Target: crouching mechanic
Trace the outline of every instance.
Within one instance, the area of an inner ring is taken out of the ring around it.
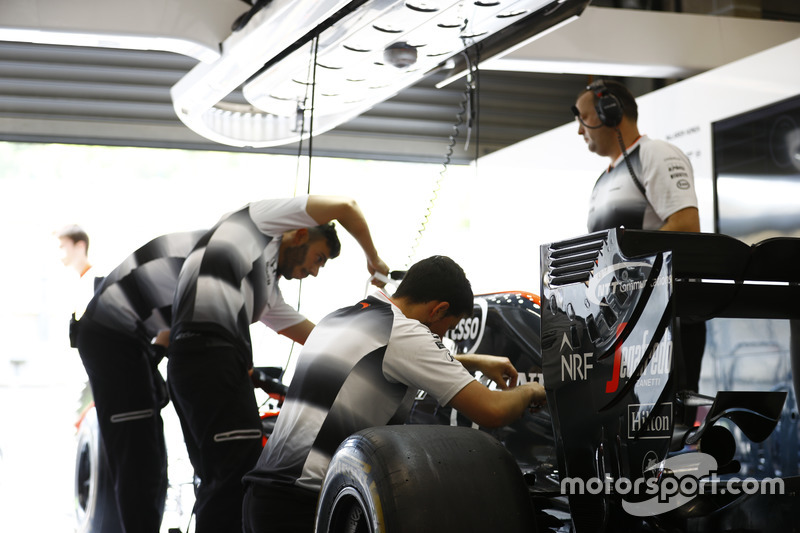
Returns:
[[[472,315],[473,295],[470,284],[460,266],[446,256],[433,256],[412,266],[391,299],[381,293],[330,314],[319,323],[309,337],[300,355],[297,368],[275,428],[254,469],[244,477],[246,492],[243,510],[244,532],[251,533],[272,531],[309,533],[313,531],[318,496],[330,461],[339,444],[353,433],[371,427],[404,422],[419,388],[432,395],[442,404],[453,407],[481,426],[496,427],[505,425],[520,417],[529,406],[546,402],[544,388],[536,382],[515,386],[517,373],[507,358],[470,354],[453,357],[440,338],[461,319]],[[479,369],[503,390],[493,391],[478,382],[469,372]]]
[[[285,302],[278,287],[279,277],[298,279],[317,275],[328,259],[338,257],[341,245],[331,221],[335,220],[353,236],[365,252],[369,274],[388,273],[388,268],[378,255],[365,219],[357,203],[351,198],[313,195],[293,198],[264,200],[251,203],[224,217],[201,240],[184,264],[175,297],[168,374],[171,396],[181,423],[190,459],[200,482],[195,505],[196,533],[224,533],[241,531],[243,489],[241,479],[255,464],[262,449],[261,423],[249,373],[253,365],[249,325],[258,321],[296,342],[303,343],[315,325]]]
[[[206,230],[178,233],[161,236],[142,246],[115,268],[102,282],[76,326],[78,350],[90,382],[119,514],[119,524],[109,524],[107,531],[158,533],[161,523],[167,486],[167,459],[160,410],[167,402],[166,387],[156,367],[166,348],[171,318],[171,310],[179,273],[182,263]]]

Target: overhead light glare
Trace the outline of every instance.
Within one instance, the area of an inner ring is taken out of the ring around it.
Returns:
[[[191,71],[172,88],[173,105],[181,120],[194,131],[211,140],[236,146],[265,147],[293,142],[307,135],[297,113],[310,113],[309,97],[316,93],[325,96],[314,102],[314,134],[320,134],[360,114],[451,61],[453,56],[512,25],[511,35],[526,22],[525,16],[543,17],[526,31],[545,26],[583,9],[589,0],[567,0],[567,5],[555,10],[559,0],[271,0],[242,27],[222,43],[220,58],[209,65]],[[240,87],[248,108],[227,106],[223,99]],[[390,49],[397,43],[406,43],[402,53]]]
[[[509,18],[518,17],[527,13],[527,10],[512,10],[514,11],[509,11],[501,13],[496,16],[499,18]]]

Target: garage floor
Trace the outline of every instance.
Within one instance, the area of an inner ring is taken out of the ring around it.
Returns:
[[[74,492],[74,473],[76,448],[75,427],[86,378],[77,353],[66,353],[64,357],[48,357],[38,360],[10,362],[0,370],[0,531],[19,533],[69,533],[75,531]],[[188,530],[193,497],[191,466],[185,451],[178,421],[173,409],[169,405],[163,412],[170,456],[170,476],[175,486],[170,488],[162,528],[164,533],[171,527],[179,527],[183,531]]]
[[[75,413],[82,385],[74,379],[76,372],[68,372],[50,365],[50,371],[44,365],[28,362],[13,364],[0,375],[0,501],[0,531],[20,533],[69,532],[74,531],[73,496],[73,478],[75,447]]]

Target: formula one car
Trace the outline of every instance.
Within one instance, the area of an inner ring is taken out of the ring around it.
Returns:
[[[682,354],[678,333],[683,320],[722,317],[799,319],[800,239],[773,239],[751,247],[723,235],[634,231],[618,229],[542,246],[542,298],[520,291],[475,296],[474,315],[448,333],[459,351],[508,355],[524,380],[542,380],[547,393],[548,407],[497,431],[473,431],[467,419],[419,394],[407,425],[367,429],[346,439],[334,456],[321,492],[317,521],[317,532],[520,531],[796,531],[799,513],[796,503],[800,482],[797,473],[798,435],[797,408],[789,379],[766,390],[720,391],[711,396],[677,389],[677,367]],[[774,478],[765,478],[765,455],[757,453],[774,432],[787,447]],[[680,419],[686,408],[698,407],[697,421]]]
[[[797,531],[798,517],[798,416],[791,372],[764,372],[756,391],[738,369],[778,362],[777,354],[752,354],[753,341],[741,341],[731,353],[710,361],[715,380],[727,388],[709,396],[677,389],[677,361],[682,355],[678,332],[684,319],[800,318],[795,302],[800,298],[800,239],[774,239],[751,247],[722,235],[633,231],[618,229],[542,246],[542,296],[518,291],[476,295],[473,316],[460,322],[448,335],[458,353],[485,353],[509,356],[522,381],[539,380],[547,389],[548,405],[501,429],[476,431],[464,416],[419,393],[406,425],[371,428],[347,438],[333,458],[319,499],[317,532],[518,531],[522,532],[677,531]],[[714,337],[723,337],[727,347],[743,336],[741,324],[712,327]],[[696,420],[679,420],[686,407],[698,407]],[[792,366],[797,367],[800,350],[792,350]]]

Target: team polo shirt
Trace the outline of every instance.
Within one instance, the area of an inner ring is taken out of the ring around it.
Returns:
[[[628,159],[639,181],[645,187],[646,199],[633,180],[622,154],[614,163],[597,181],[592,193],[588,218],[588,228],[590,232],[622,226],[631,229],[657,230],[665,223],[668,217],[682,209],[698,206],[691,163],[682,151],[672,144],[643,136],[627,150]]]
[[[444,405],[475,378],[449,353],[439,337],[418,321],[408,318],[382,293],[326,316],[314,329],[299,356],[297,368],[275,428],[254,470],[245,476],[245,480],[259,484],[293,485],[308,490],[319,491],[332,456],[340,443],[351,434],[369,427],[404,423],[417,391],[423,389]]]
[[[172,306],[180,270],[186,258],[206,231],[205,230],[168,234],[156,238],[139,248],[105,277],[87,306],[83,317],[110,329],[148,342],[162,330],[170,328]]]
[[[260,320],[277,332],[303,321],[304,317],[284,301],[278,285],[278,255],[283,232],[296,229],[312,227],[318,225],[306,211],[308,196],[287,199],[265,200],[252,203],[224,217],[202,237],[183,265],[176,293],[173,314],[172,337],[176,340],[199,333],[214,334],[242,347],[246,353],[251,353],[249,325]]]

